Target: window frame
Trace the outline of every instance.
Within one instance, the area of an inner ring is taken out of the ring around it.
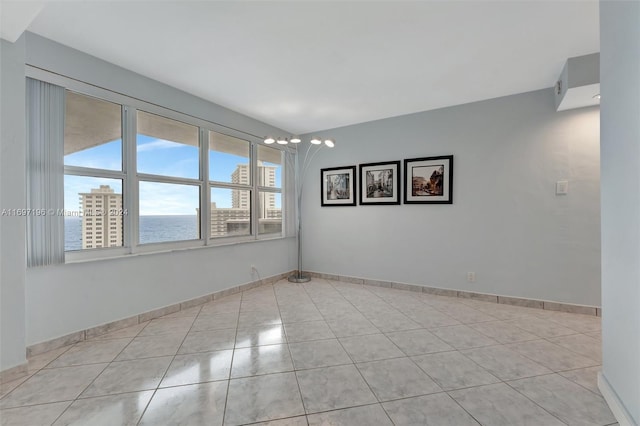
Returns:
[[[294,148],[282,146],[277,147],[265,145],[260,137],[235,129],[113,91],[44,70],[26,65],[26,77],[57,85],[76,93],[121,105],[122,157],[122,171],[117,171],[74,166],[64,166],[63,174],[68,175],[122,179],[123,207],[129,213],[123,217],[123,246],[64,251],[65,263],[71,263],[122,257],[139,254],[167,252],[180,250],[286,238],[285,223],[286,218],[285,175],[290,172],[284,154]],[[138,110],[195,126],[199,133],[199,179],[183,178],[160,175],[137,173],[137,114]],[[195,240],[186,240],[139,244],[139,185],[141,181],[164,183],[173,183],[198,186],[200,194],[199,204],[200,212],[200,238]],[[219,133],[250,142],[251,185],[246,185],[213,181],[209,180],[209,131]],[[251,191],[250,226],[250,235],[211,237],[210,205],[212,188],[242,189]],[[258,218],[259,192],[273,192],[281,194],[282,228],[281,233],[259,234]],[[281,151],[282,165],[281,184],[279,188],[259,186],[257,176],[258,144]]]

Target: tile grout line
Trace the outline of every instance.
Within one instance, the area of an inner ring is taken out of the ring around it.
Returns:
[[[171,367],[171,365],[174,361],[179,351],[187,337],[193,326],[197,317],[202,309],[201,305],[198,313],[193,319],[192,323],[177,349],[175,354],[173,355],[164,372],[154,390],[139,418],[136,422],[136,425],[139,425],[147,411],[149,406],[153,400],[163,381],[166,376],[166,374]],[[151,323],[152,319],[140,332],[136,337],[139,337],[139,334]],[[154,318],[155,319],[159,318]]]
[[[244,296],[245,291],[240,292],[240,301],[238,307],[238,312],[237,314],[235,332],[233,346],[231,360],[230,364],[226,390],[224,407],[222,413],[222,420],[221,425],[225,426],[226,412],[228,404],[229,392],[232,378],[231,380],[235,356],[236,346],[238,331],[240,315],[242,311],[242,303]]]
[[[308,426],[309,422],[307,415],[307,408],[304,402],[304,398],[302,392],[299,381],[296,367],[295,363],[290,347],[289,342],[288,335],[286,331],[286,327],[284,323],[282,323],[282,329],[285,335],[287,349],[290,357],[294,375],[296,383],[300,397],[300,401],[304,412],[305,420]],[[282,313],[279,302],[277,294],[274,286],[274,296],[276,301],[276,305],[278,308],[278,312],[282,321]],[[303,290],[306,295],[306,291],[301,283],[297,285],[301,285]]]
[[[367,386],[369,390],[376,400],[378,405],[380,406],[387,416],[392,425],[394,423],[392,419],[384,408],[380,399],[369,383],[364,376],[361,371],[357,366],[357,364],[353,358],[346,349],[343,344],[340,340],[340,338],[336,337],[338,342],[347,355],[352,361],[354,367],[364,382]],[[366,317],[358,308],[337,289],[333,283],[329,282],[329,283],[334,289],[337,292],[349,303],[359,312]],[[392,343],[400,352],[404,354],[400,348],[392,341],[382,333],[382,331],[372,323],[371,323],[374,328],[378,329],[382,335]],[[350,336],[353,337],[359,337],[357,336]],[[347,408],[353,408],[352,406]]]

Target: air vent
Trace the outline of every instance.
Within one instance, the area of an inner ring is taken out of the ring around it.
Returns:
[[[599,105],[600,99],[598,95],[600,92],[599,69],[599,53],[570,58],[566,62],[559,79],[554,89],[556,110],[560,111],[590,106]]]

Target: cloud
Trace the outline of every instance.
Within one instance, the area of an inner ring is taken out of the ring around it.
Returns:
[[[137,145],[137,152],[151,151],[155,150],[168,149],[180,148],[185,145],[179,143],[163,140],[158,139],[147,143]]]

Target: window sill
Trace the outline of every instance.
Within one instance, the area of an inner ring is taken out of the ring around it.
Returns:
[[[246,237],[231,237],[212,240],[206,246],[202,240],[147,244],[137,247],[138,251],[132,253],[130,248],[118,248],[96,249],[73,252],[65,252],[65,264],[71,264],[130,258],[142,256],[182,252],[187,251],[240,245],[280,240],[296,237],[292,236],[276,235],[278,236]]]

